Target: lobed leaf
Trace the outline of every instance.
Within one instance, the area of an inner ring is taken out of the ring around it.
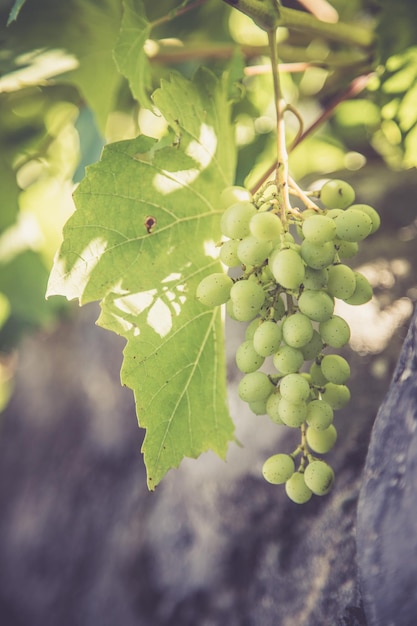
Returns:
[[[78,298],[81,304],[101,299],[100,325],[127,338],[122,371],[122,382],[132,388],[135,394],[139,424],[147,430],[143,448],[149,486],[152,490],[171,467],[177,467],[184,456],[195,457],[210,448],[224,458],[234,431],[226,404],[225,364],[221,313],[202,306],[194,297],[196,286],[204,275],[220,269],[215,245],[220,237],[218,200],[222,189],[232,183],[235,164],[232,128],[226,86],[209,72],[201,70],[191,82],[174,74],[154,95],[155,104],[175,129],[177,138],[171,146],[145,136],[109,145],[104,149],[101,161],[87,169],[87,175],[75,193],[76,210],[64,229],[64,240],[50,277],[48,295],[63,294],[69,299]]]

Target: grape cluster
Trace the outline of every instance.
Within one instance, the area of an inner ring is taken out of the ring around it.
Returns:
[[[366,277],[352,269],[344,261],[354,256],[358,249],[358,243],[377,230],[380,222],[377,212],[366,204],[354,204],[355,192],[349,184],[340,180],[332,180],[325,183],[318,194],[321,207],[314,203],[303,210],[293,209],[286,211],[281,208],[275,188],[267,187],[255,200],[244,188],[232,187],[223,192],[222,200],[226,208],[221,219],[221,230],[225,239],[220,244],[220,259],[227,268],[239,268],[236,279],[224,273],[215,273],[207,276],[198,284],[196,297],[207,306],[226,305],[226,311],[232,319],[247,323],[245,339],[236,351],[236,365],[243,375],[239,383],[238,393],[256,415],[266,414],[277,424],[300,430],[301,442],[291,454],[276,454],[267,459],[263,466],[263,475],[269,483],[284,484],[288,497],[296,503],[307,502],[313,494],[324,495],[331,489],[334,479],[333,469],[318,456],[327,453],[335,445],[337,434],[333,421],[335,411],[345,407],[351,397],[347,384],[351,369],[345,358],[333,352],[349,342],[350,330],[346,321],[334,312],[335,298],[356,306],[371,300],[373,290]]]

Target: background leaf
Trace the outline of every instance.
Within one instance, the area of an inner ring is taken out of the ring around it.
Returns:
[[[141,105],[148,108],[152,108],[152,103],[149,97],[148,92],[152,84],[148,62],[148,58],[144,49],[145,42],[149,38],[151,30],[151,25],[145,15],[145,10],[142,0],[126,0],[123,2],[124,8],[124,13],[120,31],[120,35],[114,50],[114,57],[120,72],[127,78],[133,95]]]
[[[197,302],[194,295],[197,284],[206,273],[220,270],[215,245],[220,237],[218,200],[222,189],[232,183],[235,164],[234,146],[226,84],[207,71],[199,71],[192,82],[174,74],[154,95],[155,102],[165,117],[175,128],[177,138],[171,146],[144,136],[106,146],[101,162],[87,169],[87,176],[75,193],[77,209],[64,230],[64,241],[50,278],[48,293],[79,299],[80,303],[101,299],[102,313],[97,323],[127,338],[121,381],[134,390],[139,422],[147,431],[143,447],[150,488],[154,488],[169,468],[178,466],[184,456],[195,457],[210,448],[223,457],[234,433],[226,405],[226,383],[222,324],[220,312],[208,309]],[[155,228],[149,233],[145,222],[150,215],[155,222]]]

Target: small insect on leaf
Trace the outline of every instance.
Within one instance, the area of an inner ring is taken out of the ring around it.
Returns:
[[[146,216],[144,223],[146,229],[149,235],[150,234],[153,232],[153,231],[156,225],[157,221],[155,217],[151,216]]]

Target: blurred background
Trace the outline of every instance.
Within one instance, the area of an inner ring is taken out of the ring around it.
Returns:
[[[382,228],[361,249],[353,264],[368,277],[376,293],[371,302],[353,310],[339,308],[352,327],[352,342],[345,351],[352,365],[352,403],[342,412],[338,429],[340,441],[330,456],[339,480],[333,494],[298,508],[259,476],[264,457],[282,449],[286,436],[265,418],[250,416],[236,397],[237,376],[233,356],[242,332],[231,323],[226,332],[231,411],[242,447],[232,444],[226,463],[209,453],[170,472],[155,493],[148,493],[140,449],[144,433],[138,428],[132,394],[118,383],[124,341],[94,325],[99,313],[97,305],[82,307],[58,297],[45,298],[48,277],[62,238],[62,227],[74,210],[72,194],[89,164],[98,160],[105,143],[145,134],[158,138],[167,132],[166,120],[135,98],[112,57],[124,10],[121,0],[69,0],[63,4],[48,0],[0,1],[0,498],[0,622],[8,626],[183,625],[271,626],[361,623],[362,616],[356,583],[355,534],[356,504],[373,421],[386,393],[417,297],[416,263],[417,209],[417,5],[411,0],[395,3],[385,0],[333,0],[329,3],[343,21],[372,28],[380,40],[373,53],[351,49],[295,31],[278,30],[281,62],[299,64],[295,71],[281,74],[286,98],[302,115],[307,136],[290,154],[291,175],[305,187],[323,179],[340,176],[355,186],[358,201],[375,206],[382,216]],[[191,77],[201,63],[219,73],[228,67],[235,79],[233,114],[239,153],[236,184],[255,185],[274,161],[275,121],[265,35],[246,17],[219,0],[211,0],[154,27],[146,41],[146,81],[151,91],[173,69]],[[179,0],[127,2],[152,22],[180,6]],[[282,3],[293,8],[320,8],[320,1]],[[289,142],[299,132],[296,116],[288,116]],[[319,119],[315,132],[308,130]]]

